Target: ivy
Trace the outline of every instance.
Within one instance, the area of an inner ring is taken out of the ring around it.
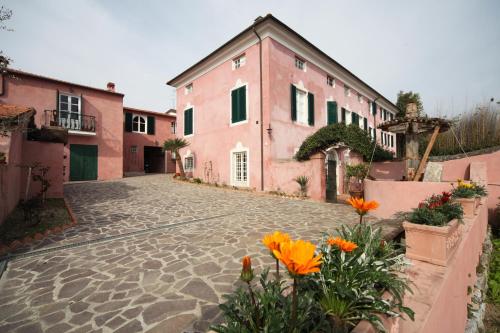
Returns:
[[[295,157],[297,160],[301,161],[308,160],[311,155],[326,149],[331,146],[339,143],[343,143],[350,148],[362,154],[365,160],[370,160],[375,145],[375,149],[373,161],[380,161],[391,160],[393,156],[392,152],[384,149],[373,141],[367,132],[362,129],[358,126],[352,124],[347,126],[343,123],[338,123],[323,127],[316,132],[305,139]]]

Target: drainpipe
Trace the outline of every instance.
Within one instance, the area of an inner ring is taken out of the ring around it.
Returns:
[[[261,179],[260,190],[264,192],[264,155],[263,148],[264,150],[263,137],[263,95],[262,72],[262,40],[260,36],[256,30],[256,23],[261,19],[260,15],[254,22],[252,29],[259,41],[259,72],[260,94],[260,119],[259,123],[260,127],[260,167]]]

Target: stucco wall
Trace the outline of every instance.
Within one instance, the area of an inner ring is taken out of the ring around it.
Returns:
[[[171,131],[171,122],[176,121],[176,117],[166,116],[160,113],[156,114],[143,112],[133,109],[124,108],[124,112],[130,112],[134,114],[139,114],[145,116],[155,116],[155,134],[148,134],[129,132],[123,132],[123,169],[124,173],[129,172],[144,172],[144,146],[162,147],[164,142],[165,141],[176,136]],[[172,160],[170,152],[165,152],[165,172],[175,172],[175,162]],[[137,152],[132,154],[131,150],[132,145],[137,147]]]
[[[36,109],[35,122],[38,127],[45,123],[44,116],[44,110],[57,108],[57,90],[83,97],[82,102],[82,114],[96,116],[96,136],[85,136],[69,135],[68,144],[65,149],[65,180],[69,181],[69,163],[70,159],[69,144],[79,144],[98,145],[98,179],[103,180],[123,177],[123,95],[109,93],[42,79],[16,74],[16,78],[5,77],[4,93],[0,98],[0,103],[4,103],[32,107]]]
[[[23,136],[22,132],[18,131],[13,133],[8,137],[0,137],[3,153],[8,151],[7,164],[0,164],[0,224],[4,220],[7,215],[13,210],[19,201],[21,188],[21,169],[16,166],[22,164],[22,150]]]

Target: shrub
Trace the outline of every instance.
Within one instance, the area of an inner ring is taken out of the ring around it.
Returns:
[[[359,163],[361,164],[351,165],[347,165],[346,168],[346,176],[348,179],[352,177],[356,178],[357,180],[361,180],[365,178],[365,177],[368,173],[368,165],[364,163]]]
[[[307,196],[307,191],[308,187],[309,179],[308,177],[303,175],[304,176],[299,176],[293,179],[298,184],[300,188],[300,192],[303,197]]]
[[[366,160],[370,160],[375,144],[374,161],[378,161],[389,160],[393,158],[392,153],[382,148],[372,140],[367,132],[363,130],[358,126],[352,124],[347,126],[343,123],[338,123],[323,127],[313,134],[305,139],[295,156],[296,159],[300,161],[307,160],[312,155],[338,143],[342,143],[354,150],[362,154]]]

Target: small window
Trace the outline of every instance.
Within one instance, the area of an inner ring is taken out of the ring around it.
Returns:
[[[171,132],[172,134],[176,134],[176,122],[171,122]]]
[[[233,69],[237,69],[246,64],[246,59],[245,55],[243,55],[233,60]]]
[[[333,77],[329,76],[327,76],[327,85],[328,85],[332,87],[336,86],[335,85],[335,79]]]
[[[132,131],[138,133],[146,133],[147,125],[147,118],[143,116],[138,115],[134,115],[132,119]]]
[[[238,186],[248,186],[248,156],[246,150],[241,152],[233,152],[232,157],[233,185]]]
[[[307,94],[306,92],[299,89],[297,89],[296,92],[297,117],[297,122],[303,124],[308,124],[308,111]]]
[[[194,160],[193,156],[187,156],[189,157],[185,157],[184,162],[184,167],[185,171],[192,171],[194,167]]]
[[[296,57],[295,60],[295,67],[303,71],[305,71],[305,61],[301,59]]]
[[[193,127],[194,122],[193,115],[193,108],[189,108],[184,111],[184,134],[185,136],[194,134],[193,133]]]
[[[351,95],[351,91],[350,87],[349,87],[345,85],[344,88],[344,94],[346,97],[350,97]]]
[[[134,154],[137,153],[137,146],[131,146],[130,148],[130,152]]]
[[[232,124],[244,122],[247,120],[247,98],[246,94],[247,90],[247,85],[231,90],[231,122]]]
[[[358,102],[362,104],[363,103],[363,99],[361,94],[358,93],[357,98],[358,98]]]
[[[185,94],[189,94],[192,93],[193,89],[193,84],[191,83],[187,85],[186,84],[185,90]]]

